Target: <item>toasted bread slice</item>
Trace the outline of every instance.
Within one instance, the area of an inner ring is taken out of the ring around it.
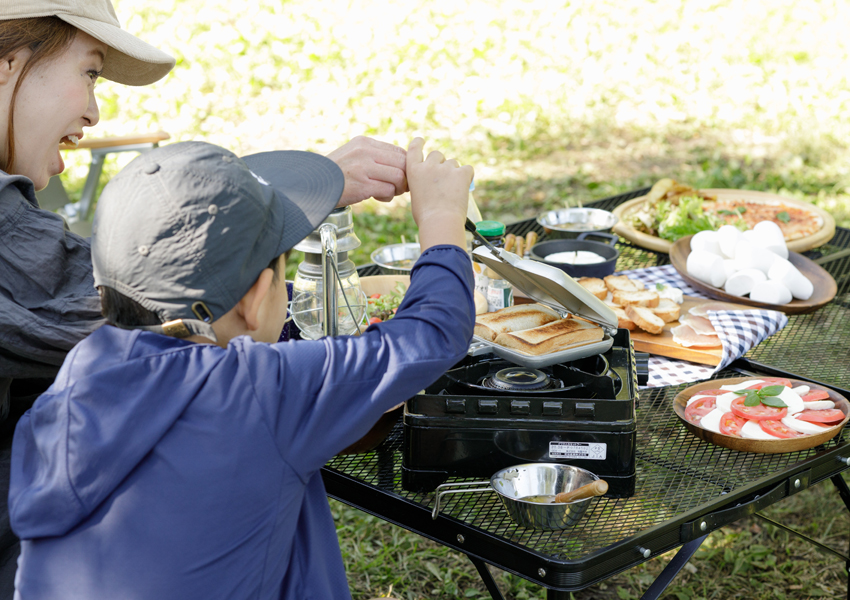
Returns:
[[[577,280],[577,282],[599,299],[603,300],[607,297],[608,289],[605,283],[602,279],[590,277],[583,277]]]
[[[642,288],[638,287],[635,282],[631,280],[626,276],[609,275],[604,278],[604,282],[607,287],[612,293],[618,291],[637,291]]]
[[[622,307],[606,302],[606,303],[613,311],[617,317],[618,321],[618,328],[624,328],[633,331],[636,327],[635,323],[626,315],[625,311]]]
[[[498,334],[534,328],[560,319],[560,315],[552,309],[540,304],[519,304],[493,312],[476,315],[474,334],[488,341],[494,341]]]
[[[541,355],[562,350],[571,346],[602,340],[605,334],[602,328],[582,320],[572,319],[561,319],[536,328],[508,333],[502,333],[496,337],[495,342],[500,345],[509,348],[531,355]]]
[[[656,291],[646,290],[641,291],[617,291],[612,294],[612,301],[616,304],[622,306],[634,305],[652,308],[658,306],[660,299]]]
[[[679,305],[674,301],[667,298],[661,298],[658,305],[650,309],[666,323],[672,322],[679,319],[681,310]]]
[[[625,307],[625,313],[639,328],[652,334],[661,334],[665,323],[661,318],[653,313],[651,309],[633,305]]]

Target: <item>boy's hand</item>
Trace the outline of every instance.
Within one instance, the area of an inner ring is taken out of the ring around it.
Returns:
[[[371,197],[383,202],[389,202],[397,195],[408,191],[407,182],[405,175],[405,150],[397,146],[362,136],[357,136],[350,141],[327,156],[341,168],[345,177],[345,187],[337,208],[354,204]]]
[[[412,212],[420,233],[420,246],[423,251],[432,246],[442,244],[450,244],[465,248],[465,233],[464,226],[467,214],[469,187],[474,174],[472,166],[460,166],[456,160],[446,160],[442,153],[434,150],[423,160],[424,139],[417,137],[410,144],[407,154],[407,177],[410,188]]]

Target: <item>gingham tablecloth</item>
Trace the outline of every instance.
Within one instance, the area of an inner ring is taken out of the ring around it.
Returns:
[[[723,347],[723,352],[720,364],[714,367],[651,355],[649,363],[649,380],[646,387],[654,387],[674,385],[708,379],[713,374],[743,355],[760,342],[782,329],[788,322],[787,316],[777,311],[754,309],[750,310],[720,311],[709,311],[708,317],[717,332]],[[685,295],[706,298],[704,294],[693,288],[683,279],[672,265],[618,272],[618,274],[642,281],[649,287],[662,283],[680,288]]]

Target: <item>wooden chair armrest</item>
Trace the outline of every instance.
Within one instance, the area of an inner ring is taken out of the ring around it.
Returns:
[[[87,149],[97,149],[149,143],[154,144],[170,139],[170,135],[163,131],[159,131],[150,133],[88,139],[81,140],[78,146],[63,144],[59,147],[64,150]]]

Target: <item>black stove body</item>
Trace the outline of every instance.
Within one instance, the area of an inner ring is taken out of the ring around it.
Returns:
[[[606,352],[567,363],[534,369],[518,366],[492,355],[466,358],[420,394],[407,401],[403,419],[403,447],[402,486],[409,491],[430,492],[450,477],[487,478],[504,467],[531,462],[548,462],[570,464],[587,469],[609,482],[609,497],[626,497],[634,494],[636,428],[635,407],[638,391],[634,354],[627,329],[621,329],[615,334],[613,346]]]

